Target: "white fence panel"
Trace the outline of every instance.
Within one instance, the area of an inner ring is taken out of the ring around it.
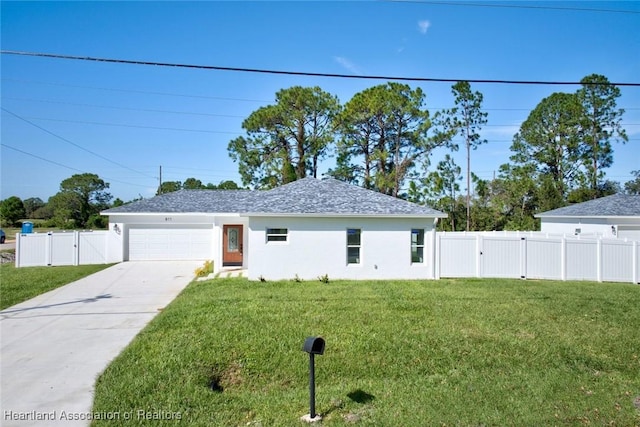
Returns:
[[[93,264],[102,264],[107,263],[107,247],[108,231],[95,231],[93,232],[83,232],[79,233],[78,242],[78,262],[80,265]]]
[[[477,277],[477,238],[472,235],[464,235],[452,233],[438,233],[438,239],[436,259],[439,259],[439,277]]]
[[[596,240],[566,240],[566,280],[583,280],[598,281],[598,247]]]
[[[84,232],[72,231],[74,232],[17,234],[16,267],[45,266],[53,266],[95,264],[102,264],[107,263],[108,243],[108,231]]]
[[[521,266],[521,262],[523,255],[523,246],[521,237],[515,236],[511,237],[480,237],[481,241],[481,248],[480,252],[481,264],[481,276],[486,277],[509,278],[522,278]]]
[[[50,239],[48,234],[42,234],[38,233],[34,234],[17,235],[16,254],[16,267],[45,266],[50,264]]]
[[[628,242],[613,240],[601,240],[601,266],[602,270],[601,277],[601,281],[620,282],[631,282],[633,279],[633,242]]]
[[[562,280],[562,239],[536,237],[534,238],[527,238],[526,243],[526,270],[525,278],[540,279]]]
[[[500,232],[477,232],[473,233],[459,232],[442,232],[437,234],[436,252],[434,258],[440,272],[435,277],[470,277],[525,278],[536,279],[610,281],[640,283],[640,242],[629,241],[609,238],[566,235],[548,235],[544,233]]]
[[[63,233],[51,233],[49,234],[51,242],[51,252],[50,265],[54,266],[73,265],[77,265],[76,257],[77,247],[77,233],[73,232],[65,232]]]

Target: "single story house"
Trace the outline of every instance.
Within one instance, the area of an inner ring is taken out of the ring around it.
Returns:
[[[250,279],[316,279],[327,274],[330,279],[413,279],[434,277],[435,235],[431,233],[440,218],[446,218],[445,213],[333,179],[304,178],[271,190],[183,190],[158,196],[107,210],[101,213],[109,216],[111,259],[122,261],[133,260],[213,260],[215,272],[228,268],[243,268]]]
[[[640,240],[640,195],[616,194],[541,213],[534,216],[541,219],[541,232],[579,235],[580,234],[595,234],[609,238],[626,238],[632,240]]]

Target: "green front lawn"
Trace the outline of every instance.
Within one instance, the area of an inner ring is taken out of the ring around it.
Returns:
[[[14,264],[10,263],[0,264],[0,309],[4,309],[84,277],[106,268],[111,265],[93,265],[71,266],[45,267],[35,267],[15,268]]]
[[[376,281],[354,282],[253,283],[243,279],[222,279],[193,283],[145,329],[97,380],[94,412],[117,414],[120,421],[94,421],[94,426],[129,425],[175,425],[176,419],[189,426],[301,426],[300,417],[308,412],[308,356],[301,350],[306,336],[319,335],[326,339],[326,354],[316,357],[317,411],[325,416],[322,425],[425,426],[639,425],[640,419],[640,287],[628,284],[504,280]]]

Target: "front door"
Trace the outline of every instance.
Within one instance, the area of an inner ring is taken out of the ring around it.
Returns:
[[[223,266],[243,266],[243,225],[223,225]]]

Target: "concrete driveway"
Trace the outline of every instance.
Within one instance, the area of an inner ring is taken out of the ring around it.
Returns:
[[[194,277],[194,271],[202,262],[182,261],[178,262],[128,262],[119,264],[0,312],[1,349],[0,374],[1,395],[0,426],[88,426],[93,400],[94,383],[97,377],[147,323],[181,291]]]
[[[4,243],[0,244],[0,250],[7,250],[16,249],[16,244],[15,240],[8,240]]]

